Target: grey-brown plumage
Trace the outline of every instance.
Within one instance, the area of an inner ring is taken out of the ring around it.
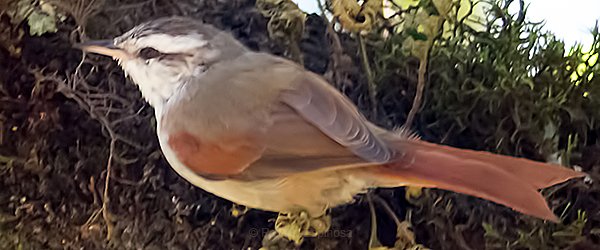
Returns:
[[[370,188],[409,185],[441,188],[476,196],[509,206],[521,212],[546,219],[558,220],[537,190],[582,175],[574,171],[563,167],[504,156],[447,147],[421,141],[404,133],[388,131],[369,122],[346,97],[333,88],[321,77],[307,71],[293,62],[267,54],[249,51],[229,34],[193,20],[182,18],[163,18],[140,25],[117,39],[109,46],[82,46],[85,50],[114,56],[130,76],[156,111],[158,137],[165,156],[175,171],[195,185],[224,198],[254,208],[280,212],[308,211],[311,216],[320,216],[328,208],[351,202],[355,195]],[[153,53],[140,53],[144,50]]]

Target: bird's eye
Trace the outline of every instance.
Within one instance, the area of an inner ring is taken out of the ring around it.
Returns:
[[[146,60],[158,57],[162,55],[162,53],[153,48],[149,47],[144,47],[146,48],[141,49],[138,54],[142,59]]]

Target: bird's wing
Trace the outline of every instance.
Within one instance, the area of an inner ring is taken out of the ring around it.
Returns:
[[[349,99],[322,79],[322,77],[307,71],[295,80],[294,84],[294,88],[282,91],[280,98],[281,102],[290,107],[309,124],[316,127],[328,137],[366,161],[383,163],[389,161],[392,156],[392,150],[369,128],[372,126]]]
[[[268,131],[269,137],[266,142],[266,149],[261,158],[244,171],[246,176],[250,176],[254,178],[278,176],[305,171],[339,168],[349,168],[388,162],[394,157],[394,151],[378,135],[381,129],[367,120],[350,100],[327,82],[320,76],[305,70],[287,61],[282,60],[278,63],[302,72],[289,80],[288,86],[280,92],[273,104],[271,116],[273,123]]]
[[[171,137],[169,143],[179,156],[180,160],[199,172],[211,174],[233,174],[253,178],[275,177],[292,173],[344,166],[353,166],[387,162],[392,158],[393,152],[369,127],[373,125],[364,118],[350,100],[317,75],[307,71],[292,62],[262,54],[253,54],[255,58],[243,58],[229,65],[229,72],[219,74],[220,79],[209,79],[213,82],[219,82],[220,86],[232,86],[221,93],[210,93],[214,96],[224,94],[217,100],[210,104],[223,110],[219,118],[223,126],[227,125],[230,129],[220,135],[212,130],[211,135],[216,140],[200,140],[201,135],[194,136],[190,134]],[[193,105],[197,112],[207,113],[199,103]],[[209,115],[200,115],[197,119],[213,119]],[[191,99],[201,100],[210,98],[197,96]],[[227,140],[223,141],[218,138],[226,135]],[[225,163],[236,166],[218,166]]]

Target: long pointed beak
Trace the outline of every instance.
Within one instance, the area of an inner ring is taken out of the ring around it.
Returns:
[[[75,44],[74,47],[83,51],[93,53],[104,55],[112,57],[116,59],[125,59],[129,57],[128,53],[122,49],[114,45],[113,40],[97,40],[93,41],[88,42]]]

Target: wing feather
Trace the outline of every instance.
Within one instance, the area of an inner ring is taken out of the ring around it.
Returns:
[[[325,134],[335,141],[366,161],[383,163],[389,161],[393,156],[393,152],[386,143],[376,136],[369,128],[371,124],[359,111],[349,99],[327,83],[319,76],[309,72],[297,78],[295,88],[283,90],[281,96],[281,101],[294,109],[301,116],[307,121],[318,128]]]

